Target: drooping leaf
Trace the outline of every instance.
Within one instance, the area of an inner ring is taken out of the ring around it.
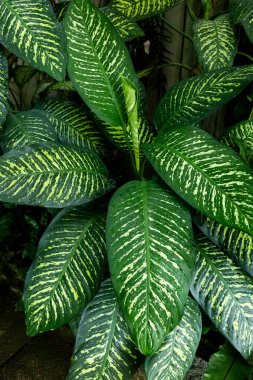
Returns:
[[[138,81],[127,49],[118,33],[106,16],[93,5],[90,0],[73,0],[69,6],[65,18],[64,24],[67,37],[68,63],[68,70],[70,78],[79,94],[91,109],[95,113],[103,120],[114,126],[127,124],[127,117],[124,102],[124,96],[121,81],[121,76],[126,77],[138,86]]]
[[[216,220],[225,225],[243,230],[248,233],[253,233],[253,177],[250,169],[238,156],[235,152],[223,144],[214,139],[213,137],[199,128],[184,126],[185,127],[175,128],[160,134],[152,144],[143,146],[144,153],[155,169],[167,184],[187,202],[192,206],[202,213]]]
[[[253,367],[249,365],[233,347],[227,342],[219,347],[219,351],[218,351],[210,357],[207,370],[204,376],[203,380],[237,380],[241,379],[246,380],[252,380]]]
[[[201,336],[201,314],[197,304],[193,299],[188,298],[184,311],[184,313],[180,321],[173,331],[169,333],[160,349],[152,356],[145,359],[145,370],[148,380],[183,380],[194,359],[195,355]]]
[[[68,380],[87,380],[102,379],[125,380],[130,380],[138,367],[141,357],[129,333],[128,328],[121,312],[110,280],[106,280],[102,284],[100,291],[98,293],[88,305],[84,311],[79,325],[73,358]]]
[[[38,69],[46,72],[57,80],[63,80],[65,75],[66,67],[66,44],[63,29],[56,19],[51,5],[49,1],[41,0],[35,0],[31,1],[25,0],[2,0],[0,4],[0,12],[2,21],[0,25],[0,40],[2,44],[6,46],[9,50],[28,63]]]
[[[229,9],[230,15],[232,22],[237,23],[241,23],[243,26],[251,42],[253,43],[253,12],[252,1],[250,0],[230,0],[229,3]]]
[[[221,69],[229,67],[232,67],[235,55],[236,55],[238,41],[234,29],[229,20],[229,16],[226,14],[220,16],[213,20],[204,20],[200,19],[193,23],[193,42],[198,56],[198,60],[203,71],[206,72],[216,69]]]
[[[190,215],[188,210],[175,198],[173,194],[162,188],[153,181],[131,181],[121,187],[113,196],[109,205],[107,224],[107,246],[108,258],[112,281],[127,322],[133,337],[140,351],[146,355],[152,355],[163,342],[168,333],[173,329],[181,318],[186,301],[194,262],[194,254],[192,244],[192,236]]]
[[[95,124],[89,117],[87,112],[81,108],[77,104],[55,99],[46,99],[36,104],[34,108],[40,109],[46,112],[48,118],[52,124],[60,141],[64,143],[81,147],[88,147],[95,150],[99,153],[104,154],[106,150],[105,144],[102,136]]]
[[[128,17],[133,20],[140,20],[145,18],[150,17],[163,13],[167,11],[174,6],[178,4],[182,0],[110,0],[110,6],[115,9],[124,14]]]
[[[220,70],[200,75],[196,77],[188,78],[174,85],[161,100],[156,111],[155,118],[156,125],[158,129],[176,126],[196,124],[203,119],[208,116],[218,108],[226,103],[238,94],[253,78],[253,65],[250,66],[236,67],[224,70]]]
[[[65,207],[71,205],[76,205],[88,202],[109,190],[112,186],[112,181],[108,179],[108,173],[106,168],[102,162],[95,153],[87,149],[80,150],[73,147],[65,146],[49,146],[46,145],[32,148],[28,147],[18,150],[11,151],[0,157],[0,201],[21,204],[37,205],[49,207]]]
[[[27,330],[30,336],[59,327],[70,321],[72,317],[81,312],[100,287],[105,256],[105,216],[78,207],[62,210],[51,223],[46,230],[40,241],[35,259],[27,274],[23,299],[25,310]]]
[[[0,126],[5,119],[8,112],[8,65],[7,60],[3,52],[0,49]]]
[[[21,148],[27,145],[38,144],[46,142],[55,142],[57,138],[55,133],[49,120],[45,112],[38,110],[29,110],[29,111],[10,113],[7,117],[3,127],[3,133],[1,137],[1,145],[4,152],[14,149]]]
[[[219,330],[242,355],[249,362],[253,363],[253,279],[242,270],[230,259],[210,242],[206,237],[201,236],[196,239],[198,245],[197,260],[191,290],[194,297],[207,314],[214,324]]]
[[[17,65],[14,70],[14,74],[13,74],[15,82],[20,89],[22,89],[27,82],[37,73],[37,69],[29,65]]]

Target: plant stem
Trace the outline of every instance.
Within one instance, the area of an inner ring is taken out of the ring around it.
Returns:
[[[252,108],[249,118],[249,120],[253,120],[253,108]]]
[[[253,57],[250,55],[246,53],[239,51],[238,50],[237,55],[239,55],[243,56],[247,58],[253,62]]]
[[[159,69],[164,68],[168,66],[174,66],[183,68],[191,72],[192,70],[193,69],[189,66],[185,64],[177,63],[173,63],[173,62],[171,63],[166,63],[161,65],[148,68],[138,72],[137,74],[139,78],[141,78],[145,76],[147,76],[153,71]]]
[[[189,2],[189,0],[187,0],[185,1],[186,5],[186,6],[192,20],[195,21],[197,19],[195,14]]]
[[[164,17],[160,16],[160,19],[168,26],[172,29],[188,39],[192,42],[193,42],[193,40],[191,36],[187,33],[184,32],[168,22]]]

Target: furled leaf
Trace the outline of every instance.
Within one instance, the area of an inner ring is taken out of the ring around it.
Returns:
[[[235,23],[241,23],[243,26],[248,36],[252,43],[253,43],[253,11],[252,0],[230,0],[229,3],[229,9],[231,20]]]
[[[140,351],[146,355],[152,355],[163,342],[168,333],[173,329],[181,318],[186,301],[194,262],[194,255],[192,241],[191,221],[189,211],[169,192],[153,181],[131,181],[121,187],[113,196],[109,205],[107,224],[107,248],[109,264],[113,285],[124,313],[127,323]]]
[[[202,236],[195,240],[198,245],[197,260],[195,269],[195,273],[191,287],[191,291],[194,297],[207,314],[218,329],[242,355],[249,362],[253,363],[253,279],[243,271],[229,259],[226,255],[213,245],[210,242],[206,237]]]
[[[29,111],[10,113],[7,117],[3,127],[3,133],[1,137],[1,145],[4,152],[14,149],[23,147],[27,145],[38,144],[46,142],[54,142],[57,138],[45,112],[38,110],[29,110]]]
[[[213,20],[204,20],[200,19],[193,23],[193,42],[198,56],[198,60],[203,71],[206,72],[216,69],[221,69],[229,67],[232,67],[237,50],[237,38],[235,34],[234,29],[229,20],[229,16],[226,14],[220,16]]]
[[[110,5],[113,8],[124,14],[128,17],[133,20],[138,20],[157,15],[163,13],[167,11],[174,6],[178,4],[182,0],[111,0]]]
[[[248,233],[253,233],[253,177],[250,168],[229,148],[216,140],[212,136],[198,128],[185,126],[180,128],[175,128],[165,133],[161,133],[152,144],[143,146],[144,153],[155,169],[167,184],[187,202],[202,213],[216,220],[225,225],[243,230]]]
[[[62,210],[51,223],[46,230],[40,241],[35,259],[27,274],[23,298],[25,309],[27,331],[30,336],[59,327],[67,323],[77,314],[81,312],[100,287],[105,256],[105,216],[78,207]]]
[[[118,33],[106,16],[100,11],[88,0],[73,0],[69,6],[65,18],[64,24],[67,37],[68,63],[68,70],[70,78],[79,94],[91,109],[95,113],[103,120],[114,126],[127,124],[127,117],[124,102],[124,96],[121,81],[121,76],[125,76],[138,86],[138,81],[127,49]]]
[[[200,229],[214,244],[225,252],[241,267],[248,273],[253,276],[253,237],[250,235],[237,229],[230,228],[219,223],[209,218],[202,215],[196,215],[194,219],[195,222]]]
[[[203,15],[204,19],[208,20],[212,9],[212,0],[201,0],[201,4],[203,9]]]
[[[0,49],[0,126],[4,119],[5,119],[8,112],[8,67],[7,60],[3,52]]]
[[[184,313],[180,321],[173,331],[169,333],[165,341],[158,351],[152,356],[145,359],[145,371],[149,380],[183,380],[194,359],[195,355],[201,336],[201,314],[197,304],[193,299],[188,298],[184,311]]]
[[[121,312],[110,280],[106,280],[102,284],[100,291],[98,293],[88,305],[84,311],[82,316],[77,334],[75,348],[71,368],[67,380],[87,380],[102,379],[125,380],[130,380],[139,366],[140,356],[130,335],[125,321]]]
[[[218,108],[226,103],[238,94],[253,78],[253,65],[250,66],[236,67],[224,70],[220,70],[200,75],[196,77],[188,78],[174,85],[161,100],[156,111],[155,120],[157,128],[169,127],[185,125],[196,124],[203,119],[208,116]]]
[[[233,347],[227,342],[219,347],[219,351],[218,351],[209,358],[208,367],[203,380],[237,380],[241,379],[246,380],[252,380],[253,367],[249,365]]]
[[[66,44],[64,34],[62,27],[57,21],[54,15],[52,7],[49,1],[41,0],[35,0],[31,1],[23,0],[2,0],[0,4],[0,12],[2,21],[0,25],[0,40],[2,44],[6,46],[9,50],[28,63],[38,69],[46,72],[57,80],[63,80],[65,75],[66,67],[66,53],[65,48]]]
[[[106,168],[102,162],[95,153],[87,149],[79,150],[73,147],[63,146],[49,146],[46,145],[32,148],[26,147],[20,150],[13,150],[0,157],[0,201],[21,204],[37,205],[49,207],[65,207],[69,205],[76,205],[88,202],[109,190],[112,186],[112,181],[108,179],[108,173]]]
[[[17,65],[14,70],[14,78],[15,82],[20,89],[22,89],[27,82],[37,73],[37,70],[33,67],[29,65]]]

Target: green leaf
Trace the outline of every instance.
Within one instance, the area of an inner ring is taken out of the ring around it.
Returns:
[[[165,12],[176,5],[182,1],[180,0],[111,0],[110,5],[113,8],[117,10],[128,17],[133,20],[140,20],[145,18],[154,16]]]
[[[196,124],[208,116],[218,108],[226,103],[238,94],[253,78],[253,65],[248,66],[234,67],[229,69],[216,71],[183,80],[172,87],[162,99],[159,104],[156,111],[155,118],[156,125],[158,129],[184,125]]]
[[[192,241],[191,221],[189,211],[169,192],[154,182],[131,181],[121,187],[112,197],[109,206],[107,221],[107,252],[112,281],[125,317],[133,337],[140,351],[146,355],[152,355],[163,342],[168,333],[173,329],[181,318],[186,301],[194,263],[194,255]]]
[[[237,47],[238,43],[233,26],[230,24],[229,16],[226,14],[218,17],[214,20],[198,20],[193,23],[193,40],[195,49],[197,53],[199,63],[205,73],[206,72],[216,69],[221,69],[229,67],[232,67],[235,56],[237,52]]]
[[[0,157],[0,201],[21,204],[37,205],[49,207],[65,207],[71,205],[76,205],[91,201],[95,198],[102,195],[112,187],[112,181],[108,179],[108,173],[106,168],[102,162],[95,153],[87,149],[79,150],[73,147],[63,146],[49,146],[45,145],[31,148],[27,147],[20,150],[13,150]]]
[[[27,274],[23,298],[25,310],[27,330],[30,336],[60,327],[68,322],[76,315],[81,312],[100,287],[105,259],[105,216],[78,207],[62,210],[51,223],[43,234],[39,244],[35,259]]]
[[[124,102],[124,96],[121,81],[121,75],[126,77],[138,86],[138,80],[136,75],[127,49],[118,33],[106,16],[100,11],[88,0],[73,0],[69,6],[65,18],[64,24],[67,37],[68,63],[68,70],[70,78],[79,94],[91,109],[95,113],[103,120],[114,126],[123,125],[127,123],[127,117]]]
[[[243,26],[251,42],[253,43],[253,13],[252,0],[230,0],[229,3],[229,9],[230,15],[232,22],[237,23],[241,23]]]
[[[14,70],[14,74],[13,75],[15,82],[20,89],[22,89],[27,82],[37,73],[37,69],[29,65],[17,65]]]
[[[191,287],[191,291],[194,297],[207,314],[214,324],[219,330],[242,355],[249,362],[253,363],[253,279],[243,271],[229,259],[226,255],[213,245],[209,241],[206,237],[202,236],[195,240],[198,245],[197,260],[195,269],[195,273]]]
[[[36,104],[35,108],[45,111],[49,120],[52,124],[60,141],[64,143],[81,147],[88,147],[95,150],[97,152],[103,154],[106,152],[106,148],[103,137],[94,123],[90,118],[87,112],[74,103],[67,102],[57,99],[46,99]]]
[[[68,380],[89,380],[100,379],[127,380],[131,379],[138,367],[141,358],[130,335],[125,321],[121,313],[110,279],[103,282],[99,292],[88,305],[84,311],[82,316],[77,334],[75,348]]]
[[[212,242],[214,244],[225,252],[244,270],[253,276],[253,237],[250,235],[237,229],[230,228],[221,224],[202,215],[195,215],[194,221],[200,229]]]
[[[235,152],[199,128],[185,126],[180,128],[175,128],[166,133],[162,133],[156,138],[152,144],[143,146],[144,153],[155,169],[167,184],[187,202],[192,206],[202,213],[216,220],[225,225],[243,230],[248,233],[253,233],[253,179],[251,170],[238,156]]]
[[[14,149],[21,148],[27,145],[40,144],[46,142],[54,142],[57,138],[45,112],[38,110],[32,110],[28,111],[13,113],[9,113],[3,126],[3,133],[1,137],[1,145],[4,152]]]
[[[8,65],[7,60],[3,52],[0,49],[0,126],[6,117],[8,112]]]
[[[241,379],[246,380],[252,380],[253,367],[249,365],[233,347],[227,342],[218,348],[220,350],[211,356],[208,363],[208,367],[203,380],[237,380]]]
[[[54,15],[52,7],[49,1],[41,0],[34,0],[28,3],[27,0],[2,0],[0,4],[0,12],[2,21],[0,25],[0,41],[5,46],[14,54],[39,70],[44,71],[57,80],[63,80],[65,76],[67,58],[65,48],[66,44],[62,26],[57,21]]]
[[[184,313],[180,321],[173,331],[169,333],[165,341],[158,351],[152,356],[145,359],[145,371],[149,380],[183,380],[194,359],[195,355],[201,336],[201,314],[197,304],[193,299],[188,298],[184,311]]]

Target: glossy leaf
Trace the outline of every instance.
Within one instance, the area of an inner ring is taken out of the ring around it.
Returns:
[[[241,23],[243,26],[251,42],[253,43],[253,12],[252,1],[250,0],[230,0],[229,3],[229,9],[231,20],[235,23]]]
[[[57,80],[63,80],[65,75],[66,67],[66,53],[65,48],[66,44],[64,34],[62,27],[57,21],[54,15],[52,7],[49,1],[41,0],[2,0],[0,4],[0,12],[2,21],[0,25],[0,37],[1,43],[9,49],[13,53],[31,65],[40,70],[46,72]]]
[[[64,146],[45,146],[31,148],[27,147],[20,150],[13,150],[0,157],[0,201],[22,204],[37,205],[49,207],[65,207],[69,205],[76,205],[88,202],[109,190],[112,186],[112,181],[108,179],[108,172],[101,160],[91,151],[83,149],[81,151],[72,147]]]
[[[110,280],[103,281],[103,283],[99,292],[88,305],[84,311],[80,322],[77,334],[75,348],[68,380],[87,380],[102,379],[125,380],[131,379],[138,367],[140,360],[140,356],[130,335],[128,329],[121,312]]]
[[[3,52],[0,49],[0,125],[2,124],[5,119],[8,112],[8,65],[7,60]]]
[[[113,284],[128,325],[140,351],[146,355],[151,355],[160,347],[168,333],[173,329],[181,318],[186,301],[194,262],[194,254],[192,244],[192,238],[191,221],[189,211],[169,192],[152,181],[143,181],[131,181],[118,189],[111,199],[109,206],[107,224],[107,248],[110,271]]]
[[[179,128],[175,128],[165,133],[161,133],[152,144],[143,146],[144,153],[155,169],[167,184],[187,202],[192,206],[202,213],[216,220],[225,225],[243,230],[248,233],[253,233],[253,177],[250,168],[239,158],[237,154],[227,147],[199,128],[186,126]]]

